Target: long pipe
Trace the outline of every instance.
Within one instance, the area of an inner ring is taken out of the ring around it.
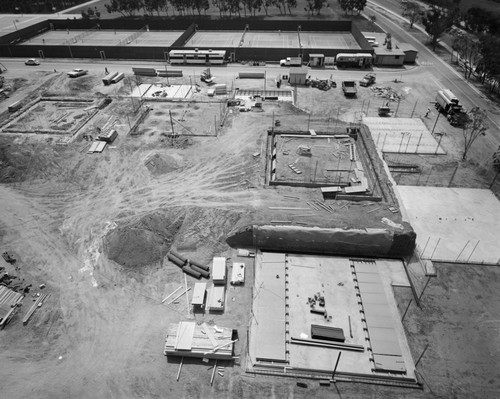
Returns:
[[[191,266],[195,266],[206,271],[209,271],[209,266],[201,264],[202,263],[193,260],[189,260],[189,264],[190,262]]]
[[[177,265],[182,268],[186,263],[187,262],[184,262],[180,259],[174,255],[170,253],[168,253],[167,256],[168,259],[173,263]]]
[[[201,274],[190,267],[189,266],[185,266],[183,267],[182,268],[183,272],[192,276],[198,279],[201,277]]]
[[[172,249],[170,249],[170,253],[177,257],[178,258],[182,261],[186,263],[187,262],[187,258],[186,258],[178,252],[176,250]]]
[[[191,263],[190,263],[189,267],[193,270],[201,274],[203,277],[208,278],[209,278],[210,274],[209,271],[204,270],[195,265]]]

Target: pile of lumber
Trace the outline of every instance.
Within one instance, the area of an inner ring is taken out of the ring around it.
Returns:
[[[43,303],[47,298],[50,294],[40,294],[37,298],[32,306],[28,311],[24,317],[23,320],[23,325],[26,325],[31,317],[38,307],[41,307]]]
[[[183,272],[189,275],[198,279],[202,277],[209,279],[210,275],[210,270],[209,266],[208,266],[196,261],[187,259],[187,258],[172,248],[167,254],[167,258],[173,263],[181,268]]]
[[[0,286],[0,328],[3,328],[10,320],[17,311],[18,307],[24,297],[24,295],[16,292],[4,286]]]

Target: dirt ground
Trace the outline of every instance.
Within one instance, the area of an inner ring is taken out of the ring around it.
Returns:
[[[310,88],[298,88],[297,107],[264,103],[264,112],[231,112],[217,137],[180,137],[173,140],[160,134],[127,136],[126,132],[139,114],[128,97],[128,84],[106,89],[95,75],[73,80],[55,72],[41,76],[27,76],[16,91],[30,98],[41,93],[54,96],[75,95],[84,92],[101,99],[107,94],[114,100],[102,111],[103,121],[115,117],[120,136],[101,154],[87,154],[82,129],[71,142],[62,143],[51,134],[3,134],[0,138],[0,181],[0,240],[3,248],[17,255],[20,277],[33,283],[31,294],[41,291],[37,287],[43,283],[50,296],[25,327],[20,320],[33,299],[28,295],[22,308],[1,335],[2,359],[0,366],[3,396],[11,398],[104,397],[114,398],[165,397],[188,398],[325,397],[360,398],[496,397],[500,383],[496,371],[499,365],[498,344],[498,273],[496,268],[438,265],[438,277],[432,280],[424,294],[422,311],[412,305],[404,320],[414,358],[418,357],[428,341],[430,345],[418,368],[425,380],[424,391],[357,384],[340,383],[327,388],[310,381],[308,389],[298,387],[292,379],[246,375],[241,366],[226,364],[226,374],[210,386],[211,369],[197,361],[185,361],[179,381],[175,382],[179,364],[163,356],[164,337],[168,323],[191,318],[238,329],[240,338],[235,352],[244,358],[252,284],[229,289],[226,298],[228,306],[224,315],[189,314],[184,297],[170,306],[160,301],[185,282],[179,269],[162,256],[171,245],[198,261],[209,263],[213,256],[226,256],[235,262],[236,254],[224,241],[241,221],[264,220],[282,216],[269,210],[270,206],[300,207],[306,200],[321,199],[318,190],[265,186],[265,155],[253,156],[266,146],[268,128],[277,116],[285,124],[306,130],[343,122],[356,121],[370,101],[378,101],[370,89],[361,89],[357,100],[345,100],[340,88],[324,92]],[[466,165],[456,160],[460,150],[460,136],[441,119],[437,129],[448,132],[441,142],[448,155],[397,161],[459,166],[452,183],[485,187],[490,181],[482,174],[484,144],[478,144]],[[358,224],[381,227],[382,216],[399,219],[384,208],[368,215],[360,203],[335,214],[315,215],[335,226]],[[408,116],[417,100],[416,115],[422,115],[427,107],[424,102],[435,90],[431,83],[421,84],[424,71],[406,74],[403,86],[411,88],[401,106],[401,116]],[[448,185],[450,173],[438,174],[437,166],[427,184]],[[411,296],[410,289],[396,291],[402,314]],[[395,77],[386,77],[379,83],[388,86]],[[0,115],[0,123],[11,116],[5,112]],[[422,290],[422,276],[415,276]],[[299,196],[299,202],[286,196]]]

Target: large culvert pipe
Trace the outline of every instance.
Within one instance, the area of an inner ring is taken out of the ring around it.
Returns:
[[[195,265],[190,262],[190,263],[189,267],[193,269],[195,271],[201,274],[203,277],[208,278],[209,278],[210,274],[209,271],[204,270]]]
[[[182,268],[183,272],[194,277],[198,279],[201,277],[201,274],[198,272],[194,270],[190,267],[189,266],[185,266],[183,267]]]
[[[187,262],[183,261],[176,256],[171,253],[168,253],[167,256],[168,259],[173,263],[182,268],[186,263]]]
[[[174,249],[170,249],[170,253],[172,254],[185,263],[187,263],[187,258],[182,255],[175,250]]]
[[[189,262],[191,266],[195,266],[205,271],[209,271],[209,266],[201,264],[202,263],[193,260],[189,260]]]

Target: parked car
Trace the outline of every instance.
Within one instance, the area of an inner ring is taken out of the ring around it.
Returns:
[[[88,73],[88,70],[80,69],[73,69],[72,71],[68,72],[68,76],[72,78],[74,78],[85,75]]]
[[[36,66],[40,65],[40,63],[37,59],[31,58],[25,61],[25,65],[32,66]]]

